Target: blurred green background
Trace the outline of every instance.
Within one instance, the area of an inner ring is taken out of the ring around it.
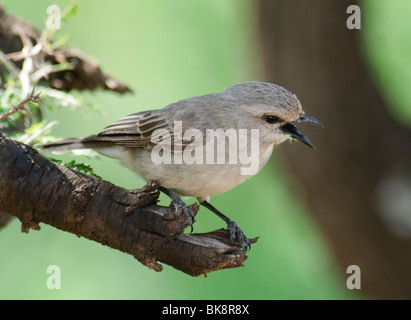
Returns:
[[[346,288],[344,270],[338,269],[326,247],[325,240],[298,201],[298,196],[288,182],[286,173],[276,159],[275,152],[272,160],[260,174],[229,192],[212,198],[212,204],[237,221],[249,237],[261,237],[249,253],[244,268],[214,272],[205,277],[192,278],[164,264],[164,270],[159,273],[149,270],[132,257],[89,240],[42,225],[41,232],[31,231],[28,235],[20,233],[20,223],[16,220],[0,231],[0,299],[299,299],[355,299],[361,297]],[[105,92],[81,93],[85,100],[101,107],[104,113],[61,110],[45,113],[48,119],[57,119],[60,123],[54,134],[61,137],[85,136],[98,132],[106,125],[128,114],[154,108],[159,108],[183,98],[221,91],[237,81],[262,80],[255,26],[255,2],[247,0],[176,0],[102,1],[78,1],[79,11],[69,23],[63,23],[58,35],[69,34],[68,47],[75,47],[98,60],[103,69],[131,87],[135,93],[122,96]],[[393,112],[399,118],[411,119],[411,113],[402,101],[410,101],[411,91],[397,92],[395,81],[409,81],[411,64],[407,58],[411,30],[400,27],[397,13],[406,19],[411,10],[410,1],[389,1],[363,1],[365,50],[371,59],[378,82],[397,107]],[[47,17],[46,8],[51,4],[58,4],[63,9],[69,1],[32,0],[2,0],[5,10],[20,17],[42,30]],[[138,188],[144,182],[109,158],[88,161],[103,178],[125,188]],[[224,223],[203,208],[196,217],[195,232],[204,232],[224,227]],[[58,265],[61,269],[62,290],[49,290],[46,286],[47,275],[46,270],[49,265]],[[163,197],[161,202],[167,206],[170,202]],[[389,79],[394,86],[385,85]]]

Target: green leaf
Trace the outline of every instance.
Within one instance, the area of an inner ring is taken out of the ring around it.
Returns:
[[[79,7],[75,2],[76,1],[72,0],[71,2],[70,0],[70,5],[64,9],[61,15],[61,19],[66,22],[70,21],[73,17],[77,14]]]
[[[78,163],[74,160],[72,160],[68,162],[63,162],[62,160],[49,157],[48,159],[51,161],[63,166],[69,169],[93,176],[98,177],[96,178],[102,179],[100,176],[95,173],[93,168],[88,164],[82,163]]]
[[[101,179],[101,177],[96,174],[95,174],[94,170],[90,165],[82,163],[78,163],[74,160],[71,161],[63,164],[66,167],[72,170],[80,172],[94,176]]]

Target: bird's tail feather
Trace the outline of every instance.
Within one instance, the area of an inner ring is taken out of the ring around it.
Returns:
[[[47,152],[62,153],[74,150],[90,148],[94,149],[99,148],[111,146],[115,143],[106,138],[94,135],[84,138],[69,138],[65,139],[55,142],[48,143],[43,145],[41,151],[43,152]]]

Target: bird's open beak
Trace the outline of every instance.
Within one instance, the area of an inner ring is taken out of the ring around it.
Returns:
[[[290,135],[293,138],[301,142],[314,149],[315,149],[315,146],[310,142],[308,138],[303,135],[296,127],[293,123],[310,123],[322,126],[324,125],[318,120],[305,114],[303,114],[300,118],[292,122],[286,123],[285,125],[281,126],[281,130],[285,133]]]

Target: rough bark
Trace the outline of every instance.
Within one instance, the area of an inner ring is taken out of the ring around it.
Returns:
[[[229,231],[219,230],[205,234],[183,234],[184,230],[188,225],[184,214],[174,209],[155,205],[158,195],[153,184],[149,184],[142,189],[134,190],[125,190],[108,182],[73,171],[47,160],[30,147],[13,140],[0,136],[0,211],[17,217],[22,223],[22,231],[27,233],[30,229],[39,230],[42,222],[57,228],[92,240],[132,255],[146,266],[159,272],[163,268],[157,261],[163,262],[192,276],[196,276],[217,270],[241,266],[246,258],[245,251],[229,241]],[[190,207],[196,213],[199,207],[195,204]]]
[[[324,130],[301,128],[318,149],[314,152],[307,152],[301,157],[301,146],[295,145],[281,147],[284,163],[290,170],[310,212],[321,227],[344,276],[348,266],[355,264],[361,268],[362,292],[369,296],[377,298],[411,298],[411,244],[409,228],[401,234],[392,224],[406,227],[407,217],[395,221],[395,207],[391,208],[393,214],[384,213],[383,205],[386,182],[410,176],[411,152],[410,143],[411,131],[393,119],[387,109],[387,105],[373,81],[361,43],[361,30],[350,30],[346,27],[347,7],[358,1],[259,0],[258,27],[266,76],[266,80],[283,85],[296,93],[308,113],[322,121],[325,126]]]

